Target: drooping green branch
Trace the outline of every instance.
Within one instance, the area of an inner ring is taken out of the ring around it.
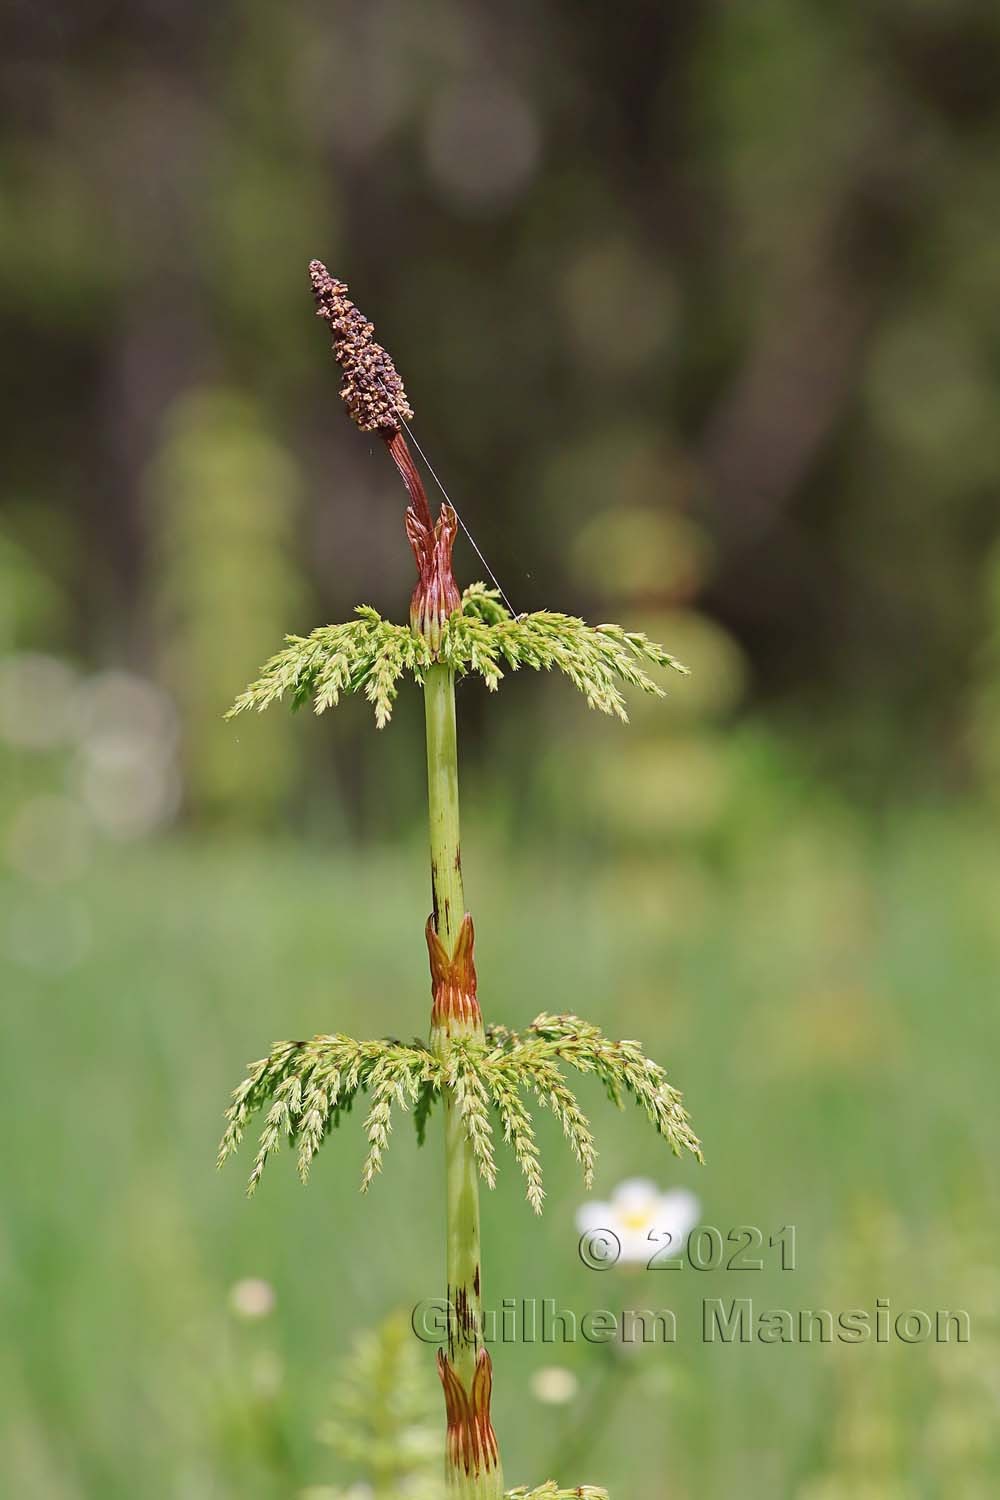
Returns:
[[[297,1145],[299,1175],[305,1183],[315,1152],[362,1092],[369,1094],[370,1109],[364,1125],[370,1146],[361,1181],[366,1190],[381,1166],[391,1127],[391,1111],[394,1103],[405,1109],[414,1104],[419,1122],[427,1121],[426,1107],[420,1112],[421,1099],[440,1090],[440,1067],[429,1051],[388,1040],[362,1042],[339,1034],[315,1037],[309,1042],[282,1042],[273,1047],[268,1057],[254,1063],[233,1097],[218,1157],[220,1165],[240,1147],[248,1121],[269,1105],[249,1183],[252,1195],[269,1157],[287,1140]]]
[[[239,696],[227,716],[231,718],[250,709],[261,711],[288,695],[294,709],[313,699],[316,714],[338,705],[343,696],[363,692],[373,706],[379,728],[389,722],[400,678],[408,671],[420,684],[433,659],[425,642],[407,627],[387,623],[370,606],[359,606],[354,621],[318,628],[308,637],[287,636],[285,648],[264,665],[260,677]]]

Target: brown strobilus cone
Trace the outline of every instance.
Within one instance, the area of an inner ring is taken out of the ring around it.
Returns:
[[[376,432],[382,437],[406,487],[410,502],[406,516],[406,532],[418,566],[418,582],[411,601],[410,619],[412,628],[426,639],[435,652],[440,644],[441,628],[462,601],[452,573],[451,554],[458,526],[457,514],[449,504],[442,505],[436,524],[432,519],[426,493],[404,435],[403,424],[414,416],[391,356],[373,339],[374,329],[347,296],[348,286],[332,277],[321,261],[310,263],[310,274],[318,315],[330,325],[334,354],[345,375],[340,394],[354,423],[365,433]]]

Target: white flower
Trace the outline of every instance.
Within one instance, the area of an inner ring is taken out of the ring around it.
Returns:
[[[585,1203],[579,1210],[576,1217],[577,1227],[585,1237],[600,1230],[611,1231],[620,1246],[620,1255],[612,1254],[610,1264],[616,1259],[622,1264],[648,1263],[655,1255],[660,1258],[681,1253],[691,1230],[698,1222],[700,1204],[694,1193],[684,1188],[676,1188],[663,1192],[651,1180],[636,1178],[625,1180],[616,1187],[609,1201]]]
[[[229,1298],[230,1308],[237,1317],[250,1321],[260,1319],[270,1314],[275,1306],[275,1293],[270,1283],[260,1278],[245,1278],[235,1283],[230,1291]]]
[[[538,1400],[546,1404],[558,1405],[567,1403],[573,1399],[578,1389],[578,1381],[576,1375],[564,1366],[547,1366],[539,1369],[532,1375],[530,1384],[533,1393]]]

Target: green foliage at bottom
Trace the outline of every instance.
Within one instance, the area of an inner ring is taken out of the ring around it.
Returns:
[[[605,1489],[586,1485],[569,1489],[559,1489],[554,1481],[549,1481],[539,1487],[529,1490],[523,1486],[506,1492],[505,1500],[608,1500],[608,1493]]]
[[[443,1500],[443,1437],[440,1431],[439,1396],[427,1379],[427,1372],[406,1314],[398,1311],[374,1328],[355,1337],[350,1354],[343,1362],[333,1396],[331,1416],[320,1427],[318,1435],[340,1462],[363,1474],[374,1500]],[[323,1488],[306,1494],[325,1500],[337,1500],[357,1492]]]
[[[623,1176],[642,1175],[699,1192],[704,1223],[797,1224],[799,1266],[783,1272],[771,1251],[761,1272],[588,1270],[575,1254],[579,1172],[568,1149],[545,1154],[545,1217],[520,1212],[520,1174],[506,1169],[483,1205],[492,1247],[485,1289],[496,1307],[510,1287],[557,1299],[559,1308],[675,1307],[679,1342],[624,1348],[511,1344],[498,1351],[494,1417],[509,1469],[507,1484],[603,1484],[615,1500],[740,1494],[796,1500],[859,1500],[860,1495],[980,1500],[1000,1494],[1000,1433],[996,1419],[1000,1218],[994,1127],[1000,1007],[984,1004],[988,977],[1000,971],[996,830],[981,806],[887,813],[871,829],[788,770],[757,755],[739,777],[742,824],[710,847],[611,853],[607,865],[484,842],[476,868],[477,909],[503,918],[516,882],[517,941],[489,943],[489,991],[514,996],[529,964],[613,1036],[622,994],[629,993],[629,1026],[712,1124],[710,1175],[673,1158],[629,1114],[603,1110],[595,1085],[579,1088],[602,1148],[595,1191],[606,1199]],[[203,1160],[237,1061],[261,1055],[253,1039],[313,1035],[337,973],[339,1029],[358,1037],[385,1034],[412,975],[412,952],[396,939],[423,914],[410,851],[185,839],[100,851],[73,886],[31,887],[8,866],[0,875],[4,909],[37,938],[39,969],[8,941],[0,953],[7,1044],[0,1054],[0,1107],[8,1136],[31,1144],[6,1156],[0,1308],[7,1337],[0,1352],[0,1493],[24,1500],[303,1500],[306,1487],[343,1484],[346,1471],[316,1435],[331,1415],[330,1382],[358,1327],[441,1292],[437,1237],[419,1232],[440,1174],[416,1152],[407,1116],[385,1158],[386,1192],[352,1194],[364,1154],[361,1101],[309,1192],[299,1189],[288,1149],[249,1208],[238,1163],[215,1179]],[[885,1294],[894,1309],[970,1307],[973,1339],[966,1345],[703,1345],[702,1299],[752,1295],[755,1308],[852,1307]],[[271,1315],[245,1323],[228,1309],[233,1281],[263,1276],[277,1298]],[[536,1372],[557,1362],[578,1380],[577,1406],[544,1404],[533,1391]],[[53,970],[75,911],[88,921],[90,944],[75,963]],[[431,1348],[417,1349],[435,1429],[441,1425]]]

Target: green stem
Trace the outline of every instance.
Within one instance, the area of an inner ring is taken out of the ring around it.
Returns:
[[[439,937],[449,954],[453,952],[465,907],[460,848],[456,714],[453,670],[435,664],[426,671],[424,688],[427,750],[431,866],[435,921]]]
[[[479,1181],[475,1155],[455,1100],[447,1094],[444,1101],[447,1210],[447,1284],[450,1309],[448,1356],[464,1393],[472,1393],[481,1347],[482,1316]],[[427,753],[431,868],[435,927],[448,956],[454,954],[465,907],[460,845],[457,742],[453,670],[436,664],[427,670],[424,683]],[[447,1473],[449,1492],[456,1495],[494,1499],[503,1495],[502,1473],[498,1462],[480,1474],[467,1474],[449,1464]],[[464,1036],[482,1039],[484,1034],[481,1018],[432,1028],[431,1044],[441,1057],[446,1057],[453,1037]]]

